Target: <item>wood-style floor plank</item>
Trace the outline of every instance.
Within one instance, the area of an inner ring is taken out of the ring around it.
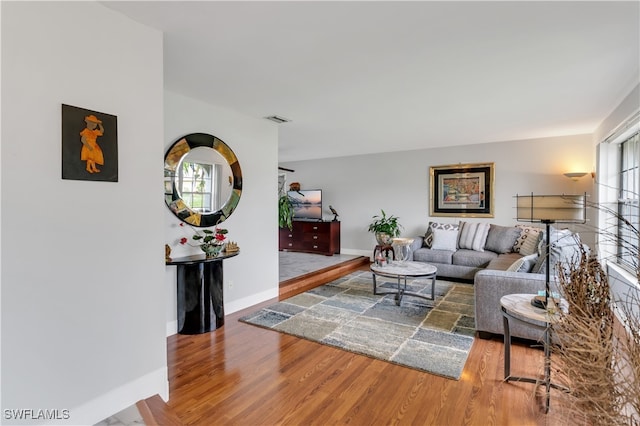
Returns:
[[[501,339],[485,340],[476,337],[460,381],[447,379],[239,322],[240,317],[269,304],[273,300],[226,317],[224,327],[213,332],[195,336],[177,335],[168,337],[168,358],[170,397],[166,410],[186,425],[547,425],[572,424],[554,404],[552,395],[550,414],[544,415],[542,392],[530,383],[503,383],[503,344]],[[543,352],[523,342],[515,342],[512,349],[512,374],[534,376],[542,370]]]

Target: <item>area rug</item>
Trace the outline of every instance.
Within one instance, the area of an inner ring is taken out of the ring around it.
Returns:
[[[436,280],[436,300],[432,301],[406,295],[398,307],[393,295],[373,295],[371,272],[358,271],[344,276],[327,284],[279,302],[243,317],[240,321],[389,362],[453,379],[459,380],[472,344],[475,331],[473,285]],[[408,282],[407,291],[430,295],[430,280],[417,279]],[[378,277],[379,291],[396,287],[396,280]]]

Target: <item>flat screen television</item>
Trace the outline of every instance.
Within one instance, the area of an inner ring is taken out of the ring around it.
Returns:
[[[293,220],[313,220],[320,221],[323,219],[322,210],[322,190],[300,190],[298,191],[288,191],[288,194],[292,202],[294,213]]]

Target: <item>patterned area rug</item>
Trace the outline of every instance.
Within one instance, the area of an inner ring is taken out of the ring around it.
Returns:
[[[282,301],[241,318],[240,321],[397,364],[454,379],[459,379],[472,345],[475,331],[473,285],[436,280],[436,302],[406,295],[402,300],[401,306],[397,305],[393,295],[373,295],[371,272],[360,271],[348,275],[324,285]],[[417,279],[409,282],[407,290],[430,296],[430,280]],[[378,276],[379,291],[396,286],[396,281]]]

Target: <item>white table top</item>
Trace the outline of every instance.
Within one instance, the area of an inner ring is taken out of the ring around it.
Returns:
[[[433,265],[422,262],[406,261],[393,261],[388,265],[382,266],[378,266],[374,264],[371,265],[371,270],[376,273],[395,276],[422,276],[435,274],[437,272],[437,268]]]
[[[511,294],[501,297],[500,302],[501,306],[506,310],[508,314],[518,317],[526,321],[531,320],[534,322],[543,323],[547,324],[548,323],[559,318],[559,315],[555,314],[550,314],[544,309],[538,308],[531,305],[531,301],[537,294]],[[561,303],[562,309],[566,308],[566,301],[562,300]]]

